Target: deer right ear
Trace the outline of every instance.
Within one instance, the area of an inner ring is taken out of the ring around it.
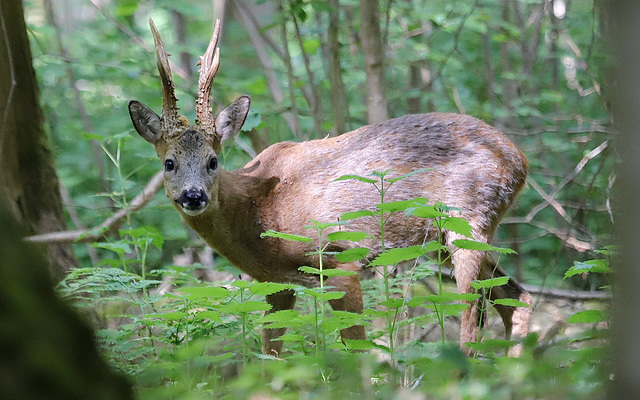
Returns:
[[[128,107],[131,119],[136,130],[140,136],[148,142],[154,145],[160,141],[161,137],[161,126],[162,126],[160,118],[155,112],[138,101],[131,100]]]

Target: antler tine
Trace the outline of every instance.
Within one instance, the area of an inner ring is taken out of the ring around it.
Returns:
[[[220,21],[218,18],[215,24],[213,33],[207,49],[203,56],[200,59],[199,64],[201,65],[198,83],[198,96],[196,104],[197,123],[207,132],[214,134],[214,119],[211,112],[210,99],[211,86],[218,69],[220,61],[220,52],[217,46],[220,30]]]
[[[163,108],[162,106],[163,125],[166,129],[176,126],[179,122],[177,100],[170,65],[168,60],[168,56],[166,52],[160,35],[152,19],[150,17],[149,22],[151,28],[156,50],[156,63],[160,75],[162,86]]]

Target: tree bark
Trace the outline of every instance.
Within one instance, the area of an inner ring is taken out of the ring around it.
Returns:
[[[46,271],[43,256],[33,245],[22,240],[23,228],[18,225],[1,204],[0,212],[0,277],[0,360],[0,398],[16,400],[39,399],[63,399],[122,400],[133,399],[131,384],[122,376],[114,372],[101,357],[97,349],[93,333],[89,326],[58,297],[53,289],[53,283]],[[20,0],[2,0],[0,7],[0,17],[6,22],[6,16],[14,14],[19,7],[10,7],[8,3],[21,4]]]
[[[616,147],[622,161],[618,166],[618,197],[616,215],[617,241],[621,247],[621,256],[616,258],[614,301],[611,309],[612,319],[612,353],[609,358],[613,365],[612,378],[609,382],[609,392],[607,398],[616,399],[640,399],[640,370],[637,363],[640,358],[640,314],[637,309],[640,302],[640,269],[637,264],[640,259],[640,247],[638,243],[638,229],[640,225],[640,214],[638,210],[638,188],[640,184],[640,119],[637,102],[640,97],[640,75],[638,69],[640,62],[640,9],[634,0],[621,0],[614,2],[604,2],[605,16],[603,30],[610,35],[607,41],[615,56],[615,75],[614,120],[620,131],[619,143]]]
[[[334,129],[335,136],[346,132],[346,120],[345,115],[348,111],[347,101],[345,87],[342,78],[340,56],[339,29],[340,11],[339,0],[329,0],[328,3],[330,8],[329,15],[328,38],[327,37],[328,47],[328,73],[330,84],[330,93],[333,113]]]
[[[364,55],[366,70],[366,77],[368,120],[370,124],[384,121],[388,119],[384,72],[384,50],[380,27],[379,7],[378,0],[360,0],[360,38]]]
[[[43,126],[44,119],[38,100],[38,90],[35,77],[23,14],[22,4],[20,0],[3,0],[0,4],[0,171],[0,202],[27,231],[32,234],[66,230],[58,180],[54,166],[54,162]],[[62,279],[66,271],[76,266],[71,244],[48,244],[44,249],[50,273],[56,281]]]

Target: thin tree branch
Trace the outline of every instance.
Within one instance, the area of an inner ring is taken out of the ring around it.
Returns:
[[[69,231],[54,232],[31,236],[25,238],[26,241],[40,243],[58,243],[67,242],[86,243],[98,241],[107,233],[117,229],[127,215],[132,213],[138,210],[147,204],[155,196],[157,192],[163,185],[163,172],[161,171],[153,176],[139,195],[134,198],[129,204],[128,209],[121,209],[105,220],[94,228]]]
[[[523,223],[530,223],[536,215],[550,204],[549,199],[554,199],[561,189],[574,179],[590,160],[597,156],[608,147],[608,140],[602,143],[583,157],[579,163],[575,166],[574,170],[570,173],[554,188],[552,192],[548,194],[548,198],[544,201],[531,209],[531,211],[524,217],[506,218],[502,220],[502,224]]]

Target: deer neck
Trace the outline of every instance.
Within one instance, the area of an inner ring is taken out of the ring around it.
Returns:
[[[275,177],[269,178],[254,177],[238,171],[226,171],[220,168],[219,183],[212,194],[211,202],[207,208],[202,214],[195,216],[189,216],[183,213],[186,221],[206,242],[233,263],[246,270],[241,264],[245,263],[249,254],[254,252],[256,247],[261,245],[260,233],[264,231],[262,224],[262,216],[264,212],[261,208],[272,189],[279,180]]]

